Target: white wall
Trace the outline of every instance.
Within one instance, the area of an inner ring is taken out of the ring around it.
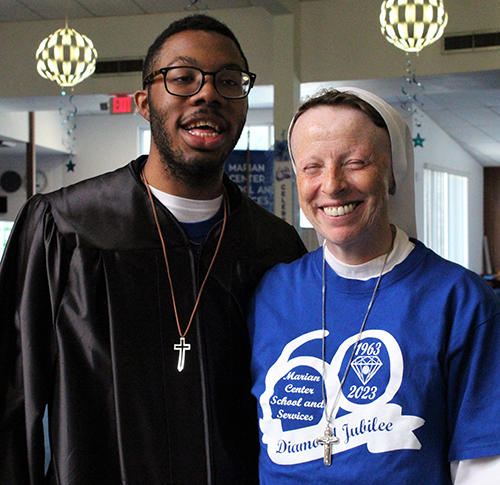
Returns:
[[[64,171],[64,185],[68,185],[99,174],[113,170],[126,164],[138,156],[139,144],[139,129],[149,127],[149,123],[138,114],[124,115],[107,115],[81,116],[76,117],[77,126],[75,130],[76,144],[74,161],[75,165],[74,171]]]
[[[45,148],[62,152],[68,152],[62,142],[64,131],[61,116],[58,111],[39,111],[34,114],[35,120],[34,126],[36,145],[41,148]],[[29,140],[29,113],[24,111],[14,112],[0,111],[0,137],[3,139],[12,139],[22,143],[27,143]]]
[[[20,188],[15,192],[7,193],[0,186],[0,196],[7,196],[8,213],[0,214],[0,220],[13,220],[26,200],[26,145],[29,141],[29,116],[27,112],[2,112],[0,114],[0,138],[16,140],[17,146],[13,148],[2,148],[0,152],[0,175],[7,171],[14,171],[22,177],[23,182]],[[61,118],[58,111],[41,111],[35,113],[35,121],[34,126],[36,145],[37,170],[41,171],[46,175],[48,182],[45,192],[59,188],[64,184],[62,168],[67,161],[63,154],[67,152],[67,148],[63,145],[64,130],[61,123]]]
[[[10,112],[0,111],[0,136],[27,143],[29,140],[29,127],[28,114],[24,112]]]
[[[68,125],[73,122],[73,118],[66,114],[61,115],[58,111],[39,111],[34,113],[35,123],[35,135],[36,145],[41,148],[44,148],[64,153],[68,153],[68,148],[63,143],[65,132],[72,128]],[[69,121],[67,125],[62,124],[67,117]]]
[[[8,212],[4,214],[0,214],[0,220],[13,221],[26,200],[26,183],[25,154],[18,156],[3,156],[0,160],[0,175],[7,171],[15,171],[22,177],[22,185],[17,191],[9,193],[5,192],[0,186],[0,196],[6,196]],[[55,190],[63,186],[63,169],[67,160],[65,156],[58,155],[54,155],[37,162],[37,170],[42,172],[47,176],[48,184],[44,192]]]
[[[416,137],[418,133],[424,139],[422,147],[418,146],[414,148],[415,158],[415,193],[417,212],[417,225],[419,237],[423,234],[423,170],[425,164],[454,173],[459,173],[468,176],[468,213],[469,235],[469,269],[479,273],[482,271],[483,217],[483,168],[431,119],[425,114],[420,111],[413,119],[412,136]]]

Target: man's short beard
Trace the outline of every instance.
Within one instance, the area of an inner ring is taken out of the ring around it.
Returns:
[[[164,124],[164,117],[154,107],[150,101],[150,123],[153,140],[158,150],[162,162],[166,172],[169,176],[195,187],[202,187],[216,180],[219,180],[223,172],[225,160],[230,153],[223,155],[222,159],[218,158],[202,158],[199,160],[187,161],[181,149],[174,150],[172,146],[172,142],[170,134],[166,130]]]

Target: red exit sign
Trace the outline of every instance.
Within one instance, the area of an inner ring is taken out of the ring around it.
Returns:
[[[129,96],[118,96],[113,98],[112,98],[110,103],[111,105],[111,114],[122,114],[133,113],[134,109],[132,103],[133,98]]]

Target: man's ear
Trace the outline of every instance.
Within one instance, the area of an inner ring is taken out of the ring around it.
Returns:
[[[148,96],[148,90],[144,89],[135,92],[134,96],[134,100],[138,111],[142,117],[149,121],[150,121],[149,103]]]

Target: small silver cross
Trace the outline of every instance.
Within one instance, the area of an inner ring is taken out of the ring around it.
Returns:
[[[332,462],[332,445],[338,444],[340,442],[339,438],[334,435],[329,425],[325,430],[324,436],[316,438],[316,441],[320,444],[324,446],[324,462],[325,466],[330,466]]]
[[[191,345],[186,343],[184,337],[180,337],[180,341],[179,344],[174,344],[174,350],[178,350],[180,352],[179,355],[177,370],[180,372],[184,369],[185,359],[185,353],[186,351],[191,349]]]

